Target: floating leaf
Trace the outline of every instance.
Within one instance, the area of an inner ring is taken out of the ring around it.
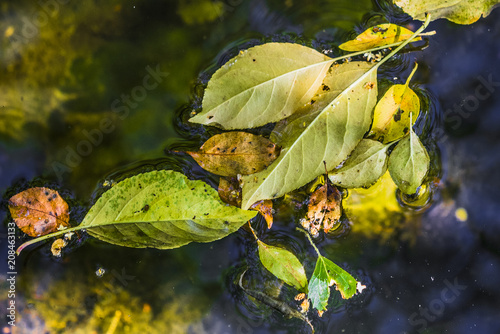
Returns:
[[[404,85],[399,84],[391,86],[377,104],[374,111],[374,119],[370,135],[376,139],[384,143],[388,143],[399,139],[408,133],[409,129],[408,124],[410,124],[410,113],[412,114],[413,126],[420,112],[420,100],[413,90],[409,87],[409,83],[418,66],[416,65]]]
[[[414,19],[424,21],[427,14],[430,14],[433,20],[441,18],[446,18],[454,23],[463,24],[472,24],[481,18],[481,16],[485,17],[489,15],[493,9],[499,5],[500,0],[457,0],[444,2],[440,0],[393,0],[394,4],[402,8],[404,12],[405,12],[414,18]]]
[[[300,291],[305,291],[307,284],[307,278],[303,266],[294,254],[287,250],[279,247],[268,245],[257,239],[260,260],[264,267],[270,271],[274,275],[286,283],[293,286]]]
[[[230,178],[228,179],[221,177],[219,182],[218,191],[219,196],[223,202],[237,207],[241,207],[241,189],[238,182],[236,178]]]
[[[60,239],[56,239],[52,244],[51,249],[51,253],[56,257],[60,257],[61,255],[62,250],[67,244],[67,242],[62,238],[58,238]]]
[[[388,169],[392,178],[400,190],[407,194],[414,194],[422,183],[423,180],[428,171],[430,160],[427,152],[417,136],[411,128],[410,130],[410,134],[399,142],[390,155],[388,165]]]
[[[208,242],[220,239],[236,231],[247,221],[255,216],[256,212],[243,210],[227,205],[220,200],[216,191],[204,182],[190,180],[179,172],[162,170],[136,175],[118,183],[100,197],[87,214],[79,226],[63,231],[51,234],[31,241],[21,246],[18,252],[29,244],[72,231],[86,229],[89,234],[103,241],[118,245],[137,248],[150,247],[162,249],[176,248],[192,242]]]
[[[69,221],[69,209],[68,205],[61,197],[57,191],[43,187],[30,188],[10,198],[8,204],[11,215],[18,227],[25,233],[33,237],[42,236],[62,228],[70,226]]]
[[[275,122],[289,116],[300,107],[309,102],[316,92],[333,61],[332,59],[310,48],[296,44],[286,43],[267,43],[246,50],[230,60],[214,74],[208,84],[202,103],[203,111],[190,119],[190,122],[216,126],[226,129],[243,129],[261,126],[271,122]]]
[[[269,140],[263,137],[244,132],[228,132],[213,136],[204,143],[198,152],[185,152],[192,156],[202,168],[212,173],[223,176],[230,176],[234,177],[239,174],[246,175],[255,173],[264,169],[272,163],[276,159],[279,154],[279,148]]]
[[[330,286],[336,284],[336,289],[340,292],[343,299],[349,299],[356,294],[358,283],[351,275],[328,259],[318,254],[318,257],[315,269],[308,285],[309,297],[311,300],[313,307],[321,311],[326,310],[330,293]]]
[[[375,105],[377,96],[377,81],[376,66],[363,62],[350,62],[331,69],[324,81],[319,93],[315,98],[315,102],[311,107],[312,111],[296,117],[285,126],[278,145],[282,146],[280,156],[266,169],[258,173],[243,177],[242,189],[243,193],[242,207],[247,208],[259,200],[279,197],[309,182],[324,172],[324,160],[329,171],[345,160],[366,133],[372,121],[372,110]],[[315,110],[316,105],[326,107]]]
[[[367,187],[373,184],[384,174],[387,169],[387,150],[390,145],[385,145],[377,141],[367,139],[363,139],[356,147],[349,157],[339,169],[330,172],[329,178],[332,183],[345,188],[352,188]]]
[[[272,226],[273,222],[273,204],[271,200],[262,200],[264,201],[260,201],[253,204],[250,209],[258,211],[264,218],[266,221],[269,230]],[[241,199],[240,197],[240,201],[241,203]]]
[[[362,51],[378,47],[395,43],[409,39],[413,34],[415,33],[408,29],[394,24],[387,23],[374,26],[366,30],[354,39],[340,45],[339,48],[346,51]],[[415,37],[412,41],[418,41],[422,39],[419,37]]]
[[[307,217],[303,225],[309,230],[312,235],[317,235],[319,230],[323,229],[325,233],[328,233],[330,229],[332,229],[341,216],[341,195],[337,188],[333,186],[329,186],[326,181],[325,184],[321,186],[312,193],[309,200]]]

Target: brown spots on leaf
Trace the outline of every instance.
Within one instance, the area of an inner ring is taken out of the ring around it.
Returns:
[[[322,86],[322,90],[325,91],[330,91],[330,88],[327,84],[326,86],[323,82]]]
[[[370,90],[374,88],[375,84],[372,82],[368,82],[363,86],[365,89],[369,89]]]
[[[399,107],[396,113],[395,113],[393,117],[395,122],[399,122],[401,120],[401,116],[404,111],[400,108]]]

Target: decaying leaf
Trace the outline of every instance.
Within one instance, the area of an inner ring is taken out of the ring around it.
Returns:
[[[402,8],[404,12],[405,12],[414,18],[414,19],[424,21],[427,14],[430,14],[433,20],[441,18],[445,18],[455,23],[462,24],[472,24],[481,18],[481,16],[485,17],[488,16],[495,7],[499,6],[500,0],[455,0],[451,1],[433,0],[393,0],[394,4]]]
[[[355,278],[334,263],[328,259],[318,254],[318,257],[315,269],[308,285],[309,297],[311,300],[313,307],[320,311],[323,311],[327,309],[328,301],[330,294],[330,286],[336,285],[334,286],[340,293],[343,299],[349,299],[356,293],[358,284]],[[360,286],[361,292],[364,286]]]
[[[366,30],[354,39],[340,45],[339,48],[346,51],[361,51],[395,43],[409,39],[413,34],[415,33],[408,29],[394,24],[387,23],[374,26]],[[421,40],[421,37],[417,37],[412,40],[417,41]]]
[[[69,209],[68,205],[61,197],[57,191],[43,187],[34,187],[26,190],[17,194],[9,199],[9,209],[12,217],[19,228],[25,233],[33,237],[42,236],[47,234],[69,226]]]
[[[329,173],[329,178],[332,183],[345,188],[352,188],[367,187],[373,184],[384,174],[387,169],[387,150],[390,145],[385,145],[377,141],[367,139],[363,139],[354,150],[349,157],[344,163],[341,168],[334,170]]]
[[[314,49],[297,44],[287,43],[267,43],[246,50],[230,60],[213,75],[209,82],[203,98],[203,111],[190,119],[190,122],[216,126],[226,129],[243,129],[256,127],[280,120],[291,115],[300,107],[309,102],[318,89],[333,60]]]
[[[312,193],[309,200],[307,217],[303,225],[313,235],[317,235],[322,228],[327,234],[331,228],[332,229],[341,216],[341,194],[335,186],[328,185],[328,181],[325,179],[325,184],[321,186]]]
[[[51,253],[56,257],[60,257],[61,255],[62,250],[67,244],[67,242],[62,238],[58,238],[60,239],[56,239],[52,244],[51,249]]]
[[[401,138],[409,133],[410,116],[410,112],[413,120],[412,125],[416,122],[420,112],[420,100],[413,90],[409,87],[409,83],[418,66],[417,63],[404,85],[399,84],[391,86],[377,104],[374,111],[374,118],[372,127],[369,136],[384,143],[392,142]]]
[[[422,183],[422,182],[428,171],[430,160],[427,151],[417,136],[411,128],[410,130],[410,134],[399,142],[391,153],[388,163],[388,169],[393,180],[400,190],[407,194],[414,194]]]
[[[223,202],[237,207],[241,207],[241,189],[238,182],[236,178],[227,178],[221,177],[219,181],[218,192],[219,196]]]
[[[269,230],[272,226],[273,222],[273,202],[270,200],[263,200],[255,203],[250,207],[251,210],[255,210],[259,212],[264,218],[266,221]],[[240,197],[240,201],[241,203],[241,199]]]
[[[306,291],[307,279],[303,266],[294,254],[287,250],[279,247],[268,245],[257,239],[260,260],[264,267],[277,277],[286,283],[293,286],[300,291]]]
[[[204,143],[198,152],[185,152],[192,156],[202,168],[217,175],[235,177],[239,174],[244,175],[252,174],[263,170],[275,160],[279,154],[279,148],[269,140],[263,137],[244,132],[228,132],[213,136]]]

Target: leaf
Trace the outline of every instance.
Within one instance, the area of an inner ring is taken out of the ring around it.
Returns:
[[[430,14],[433,20],[441,18],[445,18],[455,23],[462,24],[472,24],[481,18],[481,16],[485,17],[489,15],[493,9],[499,5],[500,0],[457,0],[444,2],[440,0],[393,0],[394,4],[400,7],[405,12],[414,18],[414,19],[424,21],[426,13]]]
[[[100,197],[87,214],[79,226],[32,240],[22,245],[18,250],[19,253],[27,245],[68,232],[84,229],[91,235],[105,242],[123,246],[139,248],[149,247],[163,249],[177,248],[192,242],[209,242],[220,239],[238,230],[245,222],[254,217],[257,213],[240,209],[227,205],[220,200],[216,191],[204,182],[190,180],[182,174],[174,171],[163,170],[150,172],[133,176],[118,183]]]
[[[313,275],[309,281],[308,292],[313,307],[320,311],[326,310],[330,293],[330,287],[334,284],[336,285],[336,289],[340,292],[343,299],[349,299],[357,292],[358,282],[351,275],[328,259],[318,254],[318,257]]]
[[[384,174],[387,169],[387,150],[390,145],[385,145],[377,141],[367,139],[363,139],[356,147],[349,157],[344,163],[341,168],[335,170],[329,173],[329,179],[334,184],[346,188],[352,188],[367,187],[373,184]]]
[[[250,209],[258,211],[264,218],[267,224],[269,230],[271,228],[273,224],[273,204],[271,200],[262,200],[264,201],[260,201],[253,204]],[[241,198],[240,201],[241,203]]]
[[[328,233],[330,229],[334,227],[335,223],[341,218],[341,195],[337,188],[329,185],[325,181],[325,184],[321,186],[312,193],[309,200],[308,209],[306,220],[302,225],[313,235],[317,235],[319,230],[323,229],[325,233]]]
[[[30,188],[11,197],[8,204],[11,215],[18,227],[25,233],[33,237],[42,236],[55,231],[64,227],[69,227],[69,208],[67,203],[61,197],[57,191],[43,187]]]
[[[222,201],[226,203],[237,207],[241,207],[241,189],[238,182],[236,178],[230,178],[228,179],[221,177],[219,182],[218,191],[219,196]]]
[[[303,266],[294,254],[287,250],[279,247],[268,245],[257,239],[260,260],[264,267],[277,277],[286,283],[294,287],[300,291],[305,291],[307,284],[307,278]]]
[[[286,43],[268,43],[245,50],[230,60],[213,75],[206,89],[202,104],[203,111],[190,119],[190,122],[217,126],[224,129],[241,129],[252,128],[278,121],[291,115],[300,107],[309,102],[316,92],[333,61],[332,59],[310,48],[296,44]]]
[[[362,51],[378,47],[395,43],[409,39],[414,33],[409,29],[393,24],[386,23],[371,27],[360,34],[354,39],[344,43],[339,46],[340,50],[351,51]],[[415,37],[412,42],[421,40],[421,37]]]
[[[414,194],[422,183],[423,180],[428,171],[430,159],[426,150],[413,130],[414,129],[410,129],[410,134],[399,142],[390,155],[388,165],[388,169],[392,178],[400,190],[407,194]]]
[[[418,66],[417,64],[404,85],[395,85],[391,86],[377,104],[374,111],[374,119],[371,131],[370,136],[385,143],[388,143],[399,139],[408,133],[410,121],[410,112],[412,115],[413,121],[412,126],[417,119],[420,112],[420,100],[413,90],[408,86],[410,81]]]
[[[269,140],[263,137],[244,132],[228,132],[213,136],[204,143],[198,152],[185,152],[192,156],[202,168],[212,173],[223,176],[230,176],[234,177],[240,174],[245,175],[254,173],[263,170],[275,160],[279,154],[279,148]]]
[[[372,120],[372,111],[375,105],[377,96],[377,81],[376,66],[363,62],[350,62],[337,67],[333,67],[325,79],[319,93],[316,97],[311,112],[298,115],[284,127],[279,144],[282,148],[280,155],[267,169],[255,174],[242,177],[242,207],[247,208],[258,200],[276,198],[304,185],[324,172],[324,160],[329,171],[346,159],[368,130]],[[314,110],[318,106],[322,107],[318,110]]]

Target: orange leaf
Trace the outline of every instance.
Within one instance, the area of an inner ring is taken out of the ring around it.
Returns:
[[[40,187],[28,189],[10,198],[8,204],[11,215],[18,227],[25,233],[33,237],[41,236],[56,231],[62,227],[69,227],[69,209],[68,205],[61,197],[57,191],[48,188]]]
[[[330,186],[326,183],[313,192],[310,198],[306,220],[304,223],[304,227],[308,229],[312,235],[316,235],[322,228],[326,234],[332,228],[341,216],[341,197],[340,193],[336,187]]]
[[[269,230],[272,226],[273,222],[273,204],[271,200],[262,200],[253,204],[250,208],[252,210],[260,211],[258,212],[263,216],[267,223]]]

